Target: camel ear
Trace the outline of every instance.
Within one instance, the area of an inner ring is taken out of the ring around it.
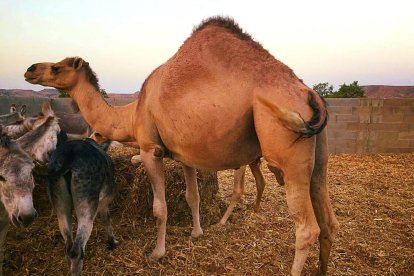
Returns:
[[[17,111],[15,103],[14,105],[13,103],[10,107],[10,113],[13,113]]]
[[[22,105],[20,109],[20,113],[22,116],[26,114],[27,110],[27,106],[26,105]]]
[[[73,62],[73,65],[72,65],[75,69],[76,70],[80,70],[78,69],[82,68],[84,61],[82,58],[78,57],[76,57]]]

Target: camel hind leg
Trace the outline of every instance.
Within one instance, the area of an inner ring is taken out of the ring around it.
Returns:
[[[244,193],[244,182],[245,176],[246,166],[243,166],[238,169],[234,171],[234,187],[233,192],[230,203],[225,213],[221,219],[219,223],[222,225],[224,225],[233,211],[236,205],[240,200]]]
[[[335,237],[339,229],[339,225],[332,208],[329,196],[329,190],[327,182],[327,166],[328,160],[327,137],[327,131],[325,128],[316,138],[315,164],[311,180],[311,198],[314,210],[321,232],[319,237],[320,249],[318,275],[326,275],[327,273],[328,262],[333,240]]]
[[[266,182],[263,175],[261,170],[260,167],[261,162],[259,158],[257,160],[249,164],[249,166],[255,179],[257,191],[256,201],[255,204],[254,211],[257,212],[259,211],[261,200],[266,184]]]
[[[256,131],[258,136],[263,156],[268,163],[269,169],[276,174],[282,172],[288,207],[289,214],[295,223],[296,235],[295,248],[295,254],[291,272],[292,275],[300,275],[309,253],[311,246],[315,243],[318,238],[320,231],[313,209],[310,193],[310,182],[314,164],[315,152],[315,137],[303,139],[296,141],[298,136],[295,132],[289,130],[279,122],[267,107],[263,107],[260,102],[256,102],[254,106],[254,119]]]

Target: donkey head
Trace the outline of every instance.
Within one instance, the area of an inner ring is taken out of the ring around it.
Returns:
[[[30,156],[19,147],[17,143],[13,141],[3,133],[0,126],[0,196],[1,202],[6,210],[13,225],[23,227],[29,226],[37,215],[37,213],[33,206],[32,198],[32,194],[34,186],[34,182],[32,174],[32,169],[34,168],[34,164]]]
[[[8,125],[18,123],[24,120],[24,115],[26,112],[26,105],[22,105],[22,106],[18,112],[17,108],[15,104],[12,104],[10,107],[10,113],[2,115],[0,115],[0,124],[4,125]]]
[[[41,162],[48,162],[51,152],[55,151],[58,140],[58,135],[60,132],[60,128],[58,124],[58,120],[50,106],[49,102],[45,102],[42,106],[42,112],[31,122],[33,130],[27,133],[21,137],[17,140],[21,147],[32,156],[37,160]]]

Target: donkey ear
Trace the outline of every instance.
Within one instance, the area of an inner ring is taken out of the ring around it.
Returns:
[[[42,113],[46,116],[53,116],[54,114],[54,113],[51,107],[50,102],[47,101],[42,104],[42,109],[41,107]]]
[[[80,70],[78,69],[82,68],[84,61],[82,58],[78,57],[76,57],[73,62],[72,67],[76,68],[74,69],[76,70]]]
[[[27,110],[27,106],[26,105],[22,105],[20,109],[20,113],[22,116],[26,114]]]
[[[10,107],[10,113],[13,113],[17,111],[15,103],[14,105],[13,103]]]

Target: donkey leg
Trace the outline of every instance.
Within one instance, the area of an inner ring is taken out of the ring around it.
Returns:
[[[339,229],[339,224],[335,216],[329,197],[329,190],[327,182],[327,175],[328,153],[326,139],[327,141],[327,132],[325,128],[316,138],[315,164],[311,180],[311,185],[310,190],[313,207],[321,232],[319,237],[320,251],[318,271],[318,275],[327,275],[328,262],[333,240]]]
[[[72,208],[73,204],[72,202],[72,198],[68,189],[67,181],[71,181],[67,178],[61,177],[55,181],[56,180],[49,180],[48,191],[51,202],[54,209],[57,215],[58,221],[59,229],[63,238],[65,242],[65,256],[69,257],[70,250],[72,247],[73,242],[72,223]]]
[[[3,269],[4,251],[5,251],[4,244],[8,230],[9,226],[9,218],[7,214],[5,213],[5,209],[2,214],[0,216],[0,275],[3,275]]]
[[[97,199],[95,200],[86,200],[75,203],[75,210],[78,221],[77,231],[76,236],[74,240],[73,245],[70,251],[71,267],[71,275],[81,275],[82,271],[83,264],[83,260],[85,255],[85,248],[88,240],[89,240],[93,227],[93,222],[97,212]]]
[[[199,208],[200,200],[197,181],[196,170],[183,164],[182,166],[185,178],[186,186],[186,190],[185,197],[188,204],[191,210],[193,223],[193,228],[191,234],[192,238],[196,238],[204,234],[200,224],[200,219]]]
[[[234,186],[233,193],[231,198],[230,203],[225,213],[221,219],[219,223],[224,226],[235,207],[240,200],[244,193],[244,185],[246,166],[241,166],[240,168],[234,171]]]
[[[105,226],[107,237],[107,241],[108,249],[112,250],[116,248],[119,243],[116,239],[113,232],[113,228],[111,223],[111,219],[109,211],[108,203],[104,202],[102,207],[100,208],[99,212],[99,216],[103,222]]]
[[[145,151],[142,148],[140,154],[150,180],[152,187],[154,199],[153,200],[153,214],[157,219],[157,226],[158,230],[156,246],[150,256],[150,259],[157,260],[163,256],[164,256],[166,251],[165,246],[166,231],[167,211],[167,207],[165,197],[165,184],[164,167],[162,157],[155,156],[155,150]]]
[[[258,212],[260,207],[261,200],[264,189],[266,185],[266,182],[260,168],[260,163],[261,163],[260,159],[255,160],[257,161],[252,162],[249,166],[251,170],[256,182],[257,194],[254,210],[256,212]]]

